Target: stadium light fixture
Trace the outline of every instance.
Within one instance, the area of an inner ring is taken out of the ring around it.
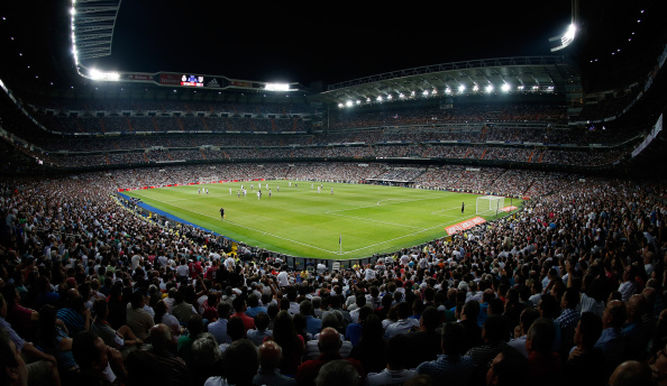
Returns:
[[[446,87],[445,90],[445,94],[447,95],[451,95],[452,91],[450,87]]]
[[[401,93],[399,95],[399,99],[405,99],[405,94]]]
[[[361,101],[360,100],[356,100],[355,103],[356,105],[360,105],[361,103]]]
[[[264,90],[269,91],[279,91],[277,92],[284,91],[290,91],[290,85],[287,83],[266,83],[264,89]]]
[[[347,100],[349,101],[346,101],[345,106],[349,108],[353,106],[353,102],[351,100]]]
[[[366,103],[371,103],[371,98],[367,97],[366,99]]]
[[[474,92],[478,92],[479,90],[479,86],[476,84],[474,84],[472,90]]]
[[[507,83],[503,83],[501,86],[501,91],[504,93],[508,93],[510,91],[511,87],[511,85]]]
[[[431,92],[432,95],[437,95],[438,93],[437,89],[434,88]]]
[[[521,91],[524,90],[524,85],[518,85],[517,88],[517,90]]]
[[[344,106],[343,103],[338,103],[338,106],[341,110]]]
[[[393,98],[391,94],[390,94],[385,98],[388,100],[392,100]]]
[[[458,93],[461,94],[465,92],[466,88],[467,87],[463,84],[460,84],[458,87]]]
[[[383,101],[383,97],[382,96],[379,96],[375,99],[379,102],[382,102]]]
[[[417,94],[416,93],[413,89],[413,91],[411,91],[411,97],[413,97]]]
[[[532,92],[533,91],[537,91],[539,88],[539,86],[537,85],[535,85],[531,87]]]
[[[95,68],[90,68],[88,71],[88,76],[91,80],[104,81],[120,81],[120,73],[112,71],[102,71]]]
[[[559,51],[569,46],[574,40],[576,36],[577,28],[575,24],[571,23],[567,28],[565,32],[560,36],[556,36],[549,39],[550,42],[559,42],[559,45],[550,49],[551,52]]]
[[[429,95],[429,91],[428,90],[424,90],[422,93],[423,96],[426,97]]]
[[[485,88],[485,92],[488,94],[492,93],[494,90],[494,88],[493,84],[488,84]]]

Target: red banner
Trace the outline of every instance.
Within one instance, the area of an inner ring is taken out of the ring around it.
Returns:
[[[463,231],[469,229],[486,222],[486,220],[478,216],[447,227],[445,229],[450,236],[458,232]]]

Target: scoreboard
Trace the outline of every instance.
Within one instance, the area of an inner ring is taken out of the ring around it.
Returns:
[[[181,86],[194,87],[203,87],[204,85],[204,76],[198,75],[192,75],[184,74],[181,76],[181,80],[180,84]]]
[[[232,79],[219,75],[210,75],[187,73],[161,72],[156,73],[120,72],[118,81],[138,83],[149,83],[160,86],[171,87],[196,88],[220,90],[229,89],[262,90],[277,91],[268,87],[273,83]],[[298,83],[283,84],[285,88],[279,91],[296,91],[300,88]]]

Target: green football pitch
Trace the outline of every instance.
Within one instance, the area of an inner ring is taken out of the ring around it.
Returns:
[[[246,244],[289,255],[311,258],[344,259],[367,257],[379,253],[387,253],[447,236],[445,227],[475,217],[475,204],[477,195],[469,194],[372,185],[322,183],[321,193],[317,191],[318,183],[292,181],[290,187],[287,181],[262,181],[262,199],[257,198],[258,182],[237,182],[170,187],[124,192],[130,196],[138,198],[147,204],[189,222]],[[247,196],[238,193],[242,184],[247,188]],[[224,208],[225,218],[221,219],[220,208]],[[465,202],[465,213],[461,213],[462,202]],[[272,193],[269,198],[267,183]],[[513,200],[516,207],[519,200]]]

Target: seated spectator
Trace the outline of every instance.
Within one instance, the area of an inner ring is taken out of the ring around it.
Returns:
[[[306,323],[306,330],[308,334],[314,335],[320,332],[322,325],[322,321],[314,316],[313,311],[313,306],[311,300],[303,300],[300,304],[299,308],[300,312],[299,313],[305,317]]]
[[[5,331],[0,330],[0,384],[10,386],[24,386],[28,385],[28,370],[24,361],[13,342],[6,336]]]
[[[65,303],[65,307],[58,310],[57,314],[57,318],[63,321],[70,335],[73,336],[81,331],[86,331],[89,329],[91,320],[91,314],[89,309],[85,308],[83,298],[75,288],[71,288],[67,292]]]
[[[305,345],[302,337],[296,333],[292,319],[287,311],[283,310],[277,314],[274,324],[273,331],[273,340],[281,346],[283,353],[280,368],[281,373],[288,376],[292,376],[297,373],[297,369],[301,363],[301,358],[305,349]]]
[[[385,329],[385,338],[389,339],[394,336],[400,334],[406,334],[410,332],[415,331],[419,326],[419,320],[410,317],[411,315],[411,310],[410,305],[406,302],[402,302],[397,305],[398,316],[398,320],[395,322],[389,324]]]
[[[478,301],[470,300],[464,304],[461,314],[461,319],[460,323],[464,328],[464,344],[463,349],[465,353],[471,348],[482,344],[481,329],[477,324],[478,316],[480,312],[480,305]]]
[[[407,335],[408,339],[408,343],[404,349],[408,351],[406,368],[416,368],[420,363],[436,359],[441,352],[441,333],[435,330],[440,326],[440,315],[433,305],[425,308],[421,314],[419,331]]]
[[[529,307],[524,309],[521,313],[520,318],[520,327],[521,335],[518,337],[511,340],[508,345],[519,352],[526,358],[528,358],[528,352],[525,344],[527,337],[527,332],[530,326],[540,316],[538,311],[535,308]]]
[[[469,356],[461,356],[464,343],[464,328],[459,324],[452,322],[445,324],[442,332],[441,341],[442,354],[438,355],[437,359],[432,361],[424,362],[417,367],[416,372],[421,375],[430,375],[433,385],[448,385],[461,386],[468,385],[472,379],[475,366],[473,359]]]
[[[526,370],[527,362],[527,358],[517,350],[507,345],[493,360],[490,364],[486,376],[486,386],[528,386],[534,384],[527,377]]]
[[[88,385],[107,385],[114,384],[118,379],[120,384],[127,376],[124,365],[122,356],[119,351],[104,344],[103,340],[92,332],[86,331],[81,331],[73,338],[72,351],[75,359],[79,366],[80,372],[76,377],[74,383],[81,386]]]
[[[319,332],[310,340],[305,343],[305,350],[304,359],[315,359],[320,356],[319,346],[318,348]],[[344,335],[340,333],[341,345],[339,352],[342,358],[347,358],[352,354],[353,347],[350,341],[345,339]],[[331,327],[339,331],[339,322],[335,315],[330,313],[323,320],[323,328]]]
[[[244,327],[246,331],[255,327],[255,323],[253,318],[249,316],[245,313],[247,307],[245,299],[241,296],[238,296],[233,299],[232,304],[233,309],[234,307],[235,313],[230,316],[230,319],[236,317],[242,320]]]
[[[266,339],[272,337],[272,330],[267,329],[270,321],[268,316],[265,312],[261,312],[256,315],[255,320],[255,328],[247,331],[247,335],[248,339],[252,341],[255,345],[259,347]]]
[[[383,331],[381,323],[376,314],[369,314],[364,321],[361,338],[359,344],[353,348],[350,356],[360,361],[366,371],[370,371],[379,372],[386,367],[386,341],[383,336]]]
[[[573,343],[574,330],[579,320],[579,313],[576,309],[579,304],[580,294],[575,288],[567,288],[561,299],[561,313],[555,320],[558,324],[561,330],[561,353],[567,355],[569,350]]]
[[[315,386],[335,386],[343,384],[353,386],[359,386],[363,384],[362,379],[358,370],[354,365],[347,361],[343,360],[334,360],[323,365],[320,370],[315,381]]]
[[[387,367],[380,372],[369,372],[367,378],[367,386],[394,385],[399,385],[416,375],[416,370],[411,370],[407,368],[408,359],[410,355],[406,353],[405,348],[408,342],[408,337],[405,335],[397,335],[389,340],[387,347]]]
[[[246,332],[244,327],[243,322],[240,318],[232,317],[229,321],[227,325],[227,333],[230,338],[232,343],[235,341],[246,338]],[[224,353],[231,343],[223,343],[219,345],[220,350]]]
[[[247,302],[248,307],[245,313],[250,317],[255,318],[261,312],[267,313],[267,308],[264,306],[259,304],[259,299],[256,293],[252,293],[248,295]]]
[[[319,371],[326,363],[340,359],[339,349],[341,345],[339,334],[334,328],[324,328],[320,334],[319,339],[319,347],[321,354],[319,358],[303,362],[298,369],[295,377],[299,385],[314,385]],[[357,370],[358,374],[364,374],[363,369],[360,362],[355,359],[349,358],[344,361],[347,361]]]
[[[372,309],[367,306],[362,306],[356,314],[357,318],[353,319],[352,323],[348,324],[345,334],[346,339],[350,341],[354,347],[357,345],[362,335],[363,326],[367,317],[372,313]]]
[[[129,384],[135,386],[153,384],[157,385],[184,386],[190,384],[189,373],[187,366],[184,360],[176,355],[176,342],[169,327],[163,324],[158,324],[151,328],[149,332],[150,340],[152,347],[147,350],[136,350],[130,353],[127,358]]]
[[[574,342],[575,346],[570,350],[568,358],[564,368],[567,384],[585,386],[604,385],[606,381],[604,358],[601,349],[594,347],[601,334],[602,330],[602,321],[597,315],[591,312],[583,313],[575,329],[574,338]]]
[[[213,335],[218,343],[219,344],[227,343],[231,343],[231,339],[227,333],[228,319],[231,309],[231,307],[228,303],[223,302],[219,303],[217,308],[218,318],[217,320],[208,324],[207,328],[209,333]]]
[[[144,341],[148,338],[150,329],[155,325],[153,319],[150,315],[144,308],[145,303],[143,293],[139,291],[135,291],[132,295],[131,300],[127,308],[127,324],[136,337]]]
[[[257,372],[259,366],[257,349],[248,339],[241,339],[233,342],[223,355],[222,366],[224,377],[213,377],[206,380],[205,386],[216,386],[231,385],[248,386],[253,384],[252,381]]]
[[[209,378],[217,375],[221,366],[222,354],[214,337],[208,333],[203,333],[191,344],[190,355],[190,361],[189,368],[191,376],[194,379],[191,385],[202,385]]]
[[[288,386],[296,385],[296,381],[292,378],[287,377],[281,374],[278,368],[282,355],[282,349],[275,341],[266,341],[260,345],[258,350],[259,362],[259,369],[252,381],[254,385],[265,385]]]
[[[650,385],[653,383],[650,367],[645,363],[633,360],[631,361],[626,361],[617,366],[609,378],[609,386],[627,386]]]
[[[190,319],[187,324],[187,333],[180,336],[177,340],[177,352],[179,356],[185,360],[188,365],[192,364],[191,352],[191,348],[193,343],[204,331],[204,327],[201,315],[196,315]]]
[[[137,337],[127,325],[123,325],[120,329],[116,330],[113,329],[107,320],[109,313],[108,303],[103,298],[95,301],[93,308],[95,313],[95,317],[90,329],[108,345],[120,350],[128,346],[140,345],[144,342]]]
[[[561,385],[561,362],[558,354],[553,349],[553,343],[555,332],[553,321],[547,318],[538,318],[530,327],[527,334],[526,344],[526,348],[528,352],[528,377],[532,381],[550,385]]]
[[[607,305],[603,314],[602,321],[603,329],[600,337],[594,346],[600,349],[604,355],[607,374],[610,374],[623,360],[625,353],[626,344],[621,331],[626,319],[626,308],[624,303],[619,300],[612,300]]]
[[[499,316],[494,315],[487,318],[482,331],[482,338],[484,343],[482,345],[471,348],[465,355],[471,358],[479,374],[486,374],[488,365],[495,356],[502,350],[505,345],[503,340],[506,328],[504,320]]]
[[[42,351],[35,347],[32,342],[27,342],[19,336],[9,323],[5,319],[7,311],[7,304],[0,293],[0,335],[7,335],[8,339],[13,343],[15,350],[23,356],[34,360],[27,364],[29,378],[36,379],[40,381],[49,381],[55,385],[61,385],[57,359],[52,355]]]

